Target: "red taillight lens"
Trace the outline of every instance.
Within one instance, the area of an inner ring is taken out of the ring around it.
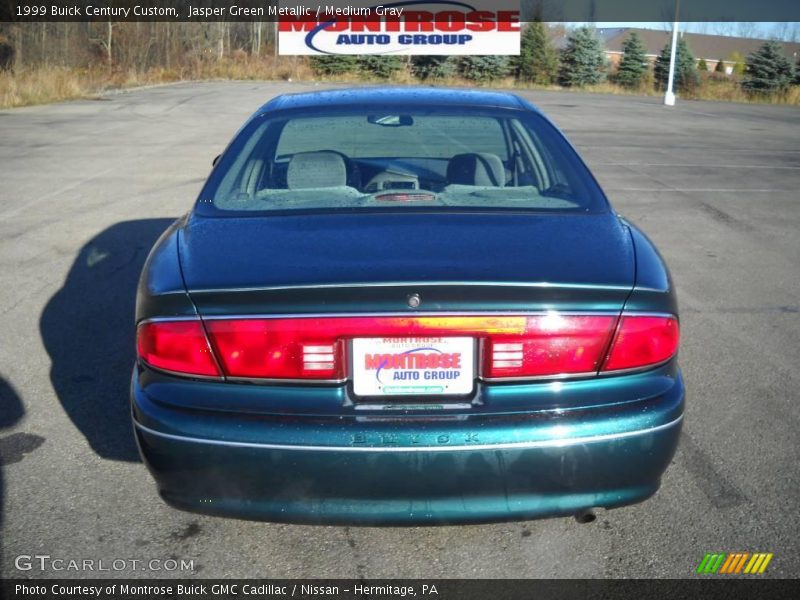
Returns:
[[[137,349],[139,357],[150,366],[176,373],[207,376],[220,376],[220,374],[210,348],[200,320],[189,321],[151,322],[140,325],[137,332]]]
[[[323,325],[331,319],[254,319],[250,320],[210,320],[206,323],[208,330],[224,372],[230,377],[292,379],[343,379],[345,375],[344,344],[339,338],[348,330]]]
[[[601,370],[608,371],[636,368],[661,363],[673,357],[678,350],[679,340],[679,326],[676,318],[664,316],[645,316],[623,315],[607,359]]]
[[[495,334],[485,339],[483,373],[488,379],[503,378],[536,377],[596,373],[604,355],[616,318],[612,316],[570,316],[552,313],[542,316],[527,317],[525,331],[518,335]]]
[[[344,379],[347,375],[345,368],[345,340],[359,337],[472,336],[484,344],[483,376],[493,378],[535,377],[597,372],[609,343],[616,320],[616,316],[567,316],[551,313],[543,316],[436,316],[291,318],[236,320],[208,320],[206,324],[212,343],[226,375],[233,377],[291,379]]]
[[[674,317],[623,315],[613,337],[617,316],[567,315],[553,312],[543,315],[409,316],[277,318],[271,319],[212,319],[205,322],[208,338],[200,321],[153,322],[140,325],[138,333],[138,349],[141,359],[154,367],[177,373],[220,376],[215,355],[225,376],[236,378],[321,380],[342,380],[346,378],[346,342],[356,337],[422,337],[472,336],[482,345],[481,375],[489,380],[586,374],[647,366],[662,362],[675,354],[678,343],[678,324]]]
[[[525,317],[416,316],[412,317],[325,317],[225,320],[207,320],[206,325],[217,356],[226,375],[231,377],[276,379],[340,380],[347,376],[345,354],[346,340],[358,337],[383,337],[483,335],[498,333],[521,333],[525,327]]]

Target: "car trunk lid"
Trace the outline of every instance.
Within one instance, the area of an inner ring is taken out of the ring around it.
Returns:
[[[180,233],[180,259],[186,286],[202,316],[224,315],[383,312],[409,311],[409,297],[418,295],[420,312],[563,310],[568,311],[620,311],[635,281],[634,254],[628,230],[613,214],[541,214],[470,212],[410,212],[305,214],[214,218],[192,216]]]

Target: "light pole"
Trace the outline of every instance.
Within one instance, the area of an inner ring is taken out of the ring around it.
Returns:
[[[678,39],[678,30],[679,28],[678,15],[680,0],[676,0],[675,13],[673,27],[671,49],[667,88],[664,98],[664,104],[668,106],[674,106],[675,104],[676,97],[674,93],[674,78],[676,54]]]

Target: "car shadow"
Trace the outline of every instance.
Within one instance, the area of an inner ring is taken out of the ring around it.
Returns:
[[[15,456],[20,436],[26,435],[17,433],[6,436],[2,431],[16,425],[22,418],[25,412],[21,399],[15,390],[4,378],[0,376],[0,531],[3,527],[5,508],[5,487],[3,473],[4,466],[17,461]],[[0,536],[0,559],[3,555],[2,535]],[[37,446],[41,444],[44,439],[40,438]]]
[[[100,457],[111,460],[138,461],[139,457],[132,431],[129,404],[129,384],[135,353],[134,318],[136,291],[141,268],[153,244],[173,220],[169,219],[147,219],[118,223],[104,230],[83,246],[71,267],[63,286],[48,302],[40,318],[40,333],[52,364],[50,374],[52,385],[65,412]]]

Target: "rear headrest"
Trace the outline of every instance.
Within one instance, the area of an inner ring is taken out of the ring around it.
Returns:
[[[346,185],[347,179],[346,167],[343,159],[338,153],[327,151],[309,152],[294,154],[289,163],[287,173],[287,185],[289,189],[302,189],[340,187]]]
[[[456,184],[480,186],[496,186],[501,187],[505,185],[505,168],[499,156],[491,153],[466,153],[453,156],[448,163],[447,172],[447,180],[449,184]]]

